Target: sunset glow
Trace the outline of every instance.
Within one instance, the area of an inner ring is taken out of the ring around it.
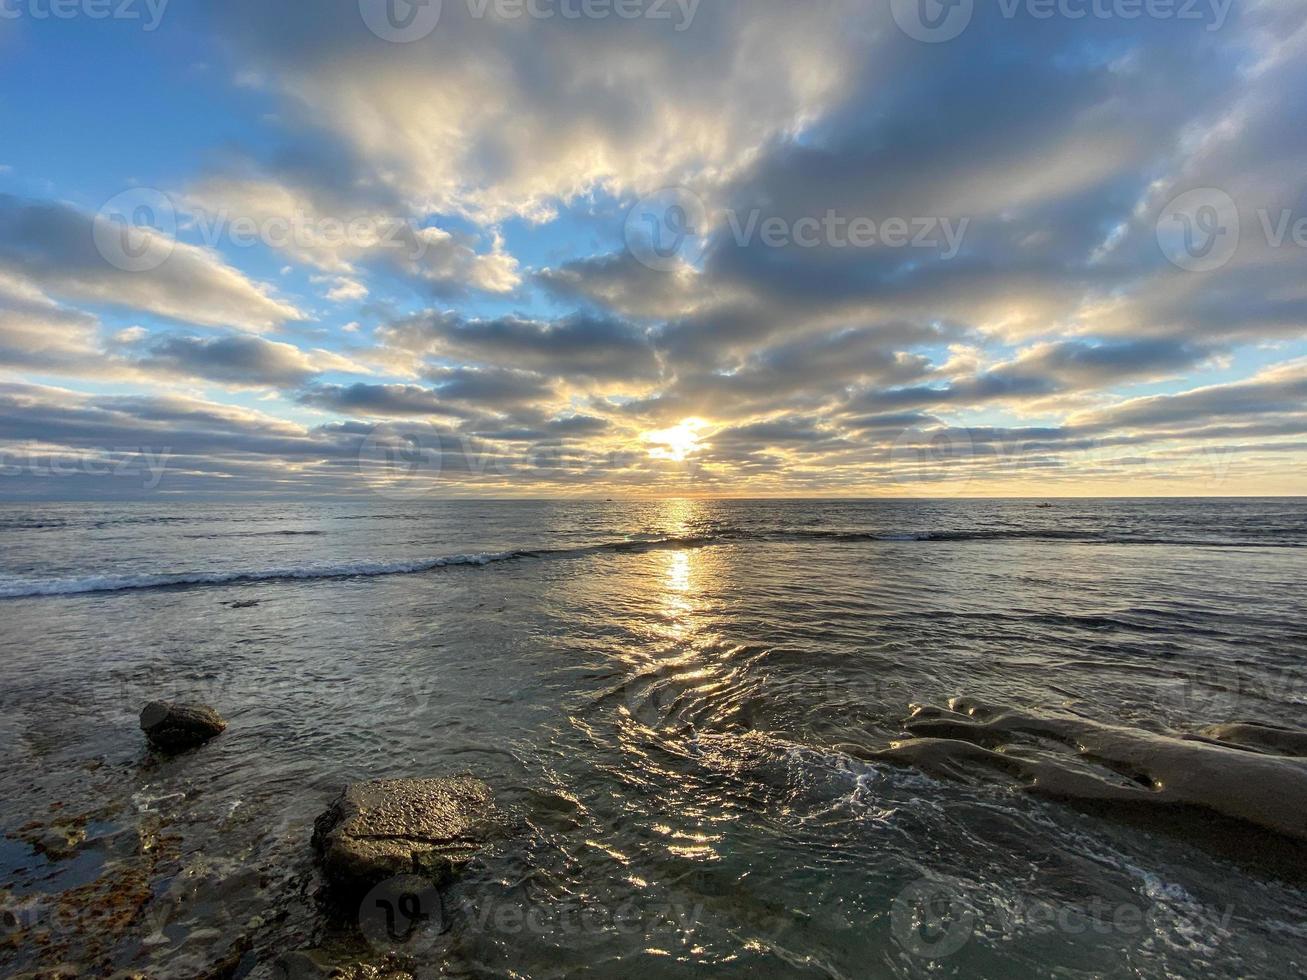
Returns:
[[[1307,469],[1307,170],[1289,125],[1307,81],[1307,13],[1302,4],[1255,0],[1140,16],[1044,17],[1022,4],[767,0],[630,4],[412,4],[399,0],[323,0],[310,15],[290,0],[233,0],[220,4],[126,4],[137,20],[24,16],[0,17],[0,77],[16,95],[1,103],[0,296],[0,472],[22,499],[212,495],[595,497],[1167,496],[1301,494]]]
[[[683,462],[702,448],[701,433],[708,427],[708,423],[700,419],[686,419],[676,426],[664,430],[647,433],[644,438],[650,445],[649,454],[652,458],[676,462]]]

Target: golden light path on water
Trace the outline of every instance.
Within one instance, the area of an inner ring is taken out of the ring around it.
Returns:
[[[703,629],[708,606],[703,595],[711,586],[712,571],[704,550],[690,548],[650,551],[644,584],[635,583],[637,615],[646,641],[624,657],[629,663],[624,710],[630,725],[622,725],[621,742],[633,765],[661,767],[660,751],[685,752],[684,738],[693,739],[701,722],[700,713],[713,710],[715,698],[722,690],[719,656],[720,642],[714,633]],[[670,821],[653,824],[649,829],[661,838],[666,853],[676,861],[713,862],[721,859],[714,845],[722,839],[708,819],[697,826],[681,821],[674,827]],[[661,502],[659,525],[669,537],[693,537],[701,503],[674,499]],[[695,801],[686,798],[682,805],[695,810]]]

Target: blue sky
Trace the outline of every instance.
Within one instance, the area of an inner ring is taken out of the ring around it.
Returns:
[[[1005,4],[767,0],[587,7],[541,0],[529,15],[501,2],[366,0],[125,3],[122,18],[96,18],[97,0],[79,0],[54,19],[45,0],[6,0],[0,20],[0,438],[0,493],[16,498],[170,495],[831,495],[1282,494],[1302,492],[1307,385],[1307,137],[1293,124],[1307,106],[1307,10],[1291,0],[1210,0],[1184,9],[1111,3]],[[90,462],[167,450],[172,464],[157,488],[103,478]],[[386,3],[415,18],[401,38],[387,37]]]

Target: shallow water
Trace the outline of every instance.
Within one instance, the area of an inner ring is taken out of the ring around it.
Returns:
[[[1040,800],[993,780],[940,781],[914,771],[858,762],[849,747],[881,748],[898,736],[909,705],[967,695],[1160,731],[1245,719],[1301,727],[1307,695],[1307,501],[1211,501],[910,502],[402,503],[0,507],[0,614],[4,615],[0,788],[6,803],[0,874],[10,933],[0,956],[7,973],[67,962],[87,974],[130,968],[153,976],[270,975],[277,955],[322,945],[344,961],[380,957],[354,932],[319,915],[308,839],[314,818],[347,780],[473,772],[491,783],[505,816],[503,831],[444,901],[446,930],[404,950],[426,975],[501,976],[692,975],[709,966],[728,976],[1301,976],[1307,965],[1307,895],[1301,875],[1214,849],[1194,825],[1162,828]],[[204,699],[229,717],[230,731],[202,750],[168,762],[147,759],[135,715],[157,696]],[[53,829],[86,836],[54,858],[32,847]]]

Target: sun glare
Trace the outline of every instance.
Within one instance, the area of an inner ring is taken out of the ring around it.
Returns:
[[[708,426],[703,419],[689,418],[670,428],[646,433],[643,439],[650,445],[649,454],[652,458],[677,462],[683,462],[690,456],[702,448],[701,432]]]

